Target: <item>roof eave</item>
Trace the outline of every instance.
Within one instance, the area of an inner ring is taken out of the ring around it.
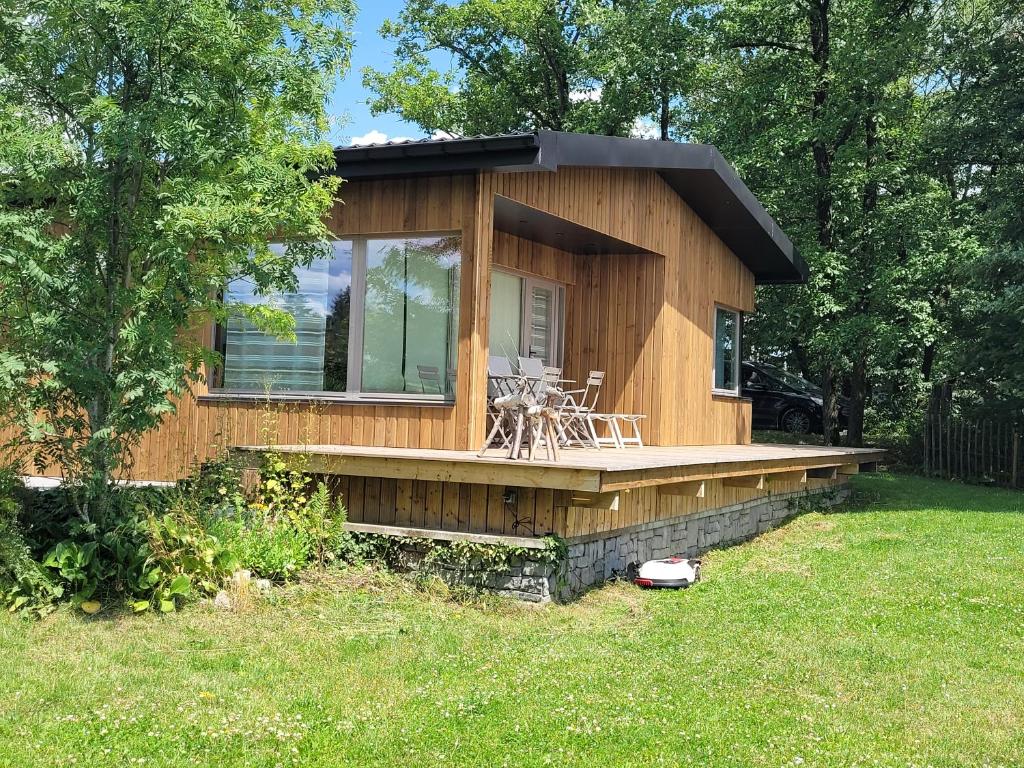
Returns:
[[[468,172],[491,168],[506,171],[555,171],[560,167],[609,167],[655,170],[694,211],[750,269],[759,284],[793,284],[806,282],[810,271],[797,249],[727,162],[715,146],[652,141],[583,134],[542,131],[535,133],[439,140],[427,140],[335,149],[337,173],[348,180]]]

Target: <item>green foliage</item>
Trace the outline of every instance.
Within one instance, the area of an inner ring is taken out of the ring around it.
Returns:
[[[1006,416],[1024,409],[1024,240],[1021,244],[995,247],[965,267],[963,287],[954,311],[958,324],[970,329],[970,333],[950,339],[952,363],[959,363],[958,368],[950,371],[960,393],[961,404],[976,412]]]
[[[34,559],[21,529],[20,516],[21,506],[17,498],[20,484],[14,472],[7,470],[0,472],[0,606],[5,606],[12,612],[41,616],[52,610],[54,602],[63,595],[63,586],[53,581],[42,566]]]
[[[65,584],[77,604],[89,600],[96,592],[116,572],[98,555],[99,543],[95,540],[82,543],[74,540],[65,540],[57,543],[43,561],[42,565],[54,571],[55,577]]]
[[[259,1],[241,4],[201,0],[11,0],[0,15],[0,318],[0,403],[33,444],[39,464],[57,463],[72,483],[76,512],[89,522],[110,503],[110,476],[129,467],[131,447],[174,408],[175,399],[200,377],[203,363],[216,363],[202,347],[192,325],[247,309],[220,305],[217,296],[228,280],[245,277],[261,292],[294,287],[294,268],[322,253],[327,235],[325,219],[338,187],[331,147],[325,142],[327,94],[349,61],[351,0]],[[288,333],[278,315],[254,318],[276,332]],[[285,254],[274,254],[266,245],[271,237],[291,244]]]
[[[335,563],[357,559],[357,548],[345,530],[346,512],[341,500],[333,500],[326,485],[313,479],[305,470],[306,457],[300,455],[286,459],[279,454],[265,454],[259,482],[251,501],[230,502],[215,508],[209,527],[236,556],[240,566],[250,569],[259,576],[277,581],[287,581],[312,564],[321,567]],[[222,468],[209,477],[219,482],[229,470]],[[238,496],[229,492],[220,495],[220,485],[214,493],[219,496]]]
[[[664,0],[630,0],[613,4],[596,0],[470,0],[458,4],[429,0],[408,0],[397,20],[385,21],[380,33],[395,41],[395,65],[391,71],[364,69],[364,83],[376,94],[370,105],[375,113],[394,111],[426,130],[468,135],[544,128],[625,136],[635,129],[637,121],[652,117],[655,124],[666,121],[697,60],[690,50],[691,37],[685,19],[687,8]],[[450,55],[451,67],[446,70],[436,68],[437,50]]]
[[[301,528],[309,534],[311,546],[311,558],[314,564],[322,567],[344,558],[345,551],[349,544],[350,535],[344,530],[347,519],[347,511],[340,500],[333,501],[325,484],[320,482],[310,498],[301,521]]]
[[[155,608],[168,613],[189,596],[209,596],[215,594],[239,565],[238,555],[208,531],[206,527],[190,508],[192,500],[180,496],[163,516],[150,515],[146,518],[149,569],[146,573],[147,586],[152,592],[142,591],[142,597],[131,604],[136,611]]]
[[[301,468],[303,460],[290,467],[277,456],[269,456],[252,504],[242,495],[240,465],[227,454],[198,468],[193,476],[170,488],[120,488],[104,508],[104,516],[87,522],[76,516],[66,494],[60,491],[26,491],[11,473],[0,475],[0,603],[13,609],[42,615],[62,598],[90,612],[105,607],[124,607],[136,612],[152,610],[169,613],[191,598],[214,596],[240,567],[249,569],[261,577],[286,582],[308,567],[360,560],[369,552],[344,531],[346,516],[342,502],[333,500],[324,482],[315,483]],[[22,535],[22,519],[29,521],[31,536]]]
[[[366,533],[355,533],[348,536],[339,552],[339,559],[344,562],[357,564],[372,563],[382,563],[393,568],[404,568],[404,547],[422,541],[417,539],[406,539],[397,537]]]
[[[305,455],[297,455],[286,460],[282,455],[267,452],[264,457],[259,486],[256,492],[252,507],[262,511],[274,522],[285,521],[297,527],[301,527],[309,501],[310,488],[312,480],[305,470],[307,462]]]
[[[470,568],[486,570],[503,570],[509,568],[514,562],[529,559],[544,563],[555,564],[561,561],[567,555],[567,546],[563,540],[555,536],[549,536],[544,538],[544,547],[540,549],[525,548],[502,544],[491,544],[460,540],[448,542],[431,541],[429,550],[424,559],[427,563],[442,564],[464,569]]]
[[[261,515],[238,512],[234,516],[218,518],[210,523],[210,529],[236,557],[239,565],[250,570],[257,576],[281,582],[292,579],[308,565],[313,554],[313,543],[310,535],[284,521],[272,521]]]
[[[292,457],[287,461],[280,454],[268,453],[265,457],[259,485],[250,508],[263,512],[271,525],[286,524],[296,531],[309,538],[311,559],[319,566],[326,565],[338,559],[338,555],[348,544],[348,535],[343,528],[348,518],[341,499],[333,500],[326,485],[313,479],[305,470],[308,458],[301,455]]]
[[[199,507],[211,510],[226,508],[238,509],[244,507],[246,503],[243,491],[243,468],[241,460],[230,452],[224,451],[215,457],[194,468],[191,474],[177,483],[177,487]]]
[[[166,613],[181,605],[188,597],[210,595],[216,592],[237,566],[236,555],[205,529],[193,500],[173,489],[165,491],[122,489],[115,497],[117,521],[106,521],[106,525],[72,523],[67,537],[57,542],[42,561],[77,606],[87,601],[126,606],[137,612],[152,608]]]
[[[939,312],[934,291],[959,251],[949,246],[958,226],[949,216],[951,197],[923,168],[923,125],[930,107],[913,83],[931,70],[928,21],[933,10],[932,3],[881,6],[866,0],[848,0],[838,3],[727,3],[710,20],[712,56],[692,105],[695,138],[717,144],[799,247],[812,271],[807,286],[761,289],[758,314],[747,328],[753,355],[783,357],[804,374],[824,381],[827,398],[846,388],[854,401],[851,437],[858,442],[868,381],[900,366],[932,339]]]

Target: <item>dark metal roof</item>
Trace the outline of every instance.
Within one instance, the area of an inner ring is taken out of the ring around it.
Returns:
[[[611,167],[655,170],[750,269],[759,283],[795,283],[807,281],[808,267],[796,248],[714,146],[547,131],[534,133],[447,139],[436,139],[339,148],[335,150],[338,173],[348,179],[359,179],[475,171],[479,169],[498,169],[506,171],[555,171],[560,167]]]

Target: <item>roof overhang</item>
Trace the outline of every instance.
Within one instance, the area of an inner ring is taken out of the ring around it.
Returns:
[[[496,195],[494,205],[494,226],[497,230],[540,243],[571,253],[590,255],[630,255],[650,252],[638,246],[559,217],[501,195]]]
[[[335,149],[337,172],[349,180],[415,175],[469,172],[484,169],[507,171],[555,171],[561,167],[602,167],[652,170],[658,172],[665,181],[752,271],[758,283],[798,283],[806,281],[809,269],[797,249],[714,146],[546,131],[529,134],[395,143]],[[543,217],[534,212],[527,219],[537,222]],[[498,228],[513,232],[510,224]],[[590,252],[604,252],[602,245]]]

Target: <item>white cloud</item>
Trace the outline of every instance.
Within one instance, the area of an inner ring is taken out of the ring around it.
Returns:
[[[396,143],[412,141],[412,137],[398,136],[391,138],[386,134],[378,130],[373,129],[361,136],[352,137],[349,146],[362,146],[385,143],[389,141]]]
[[[429,137],[433,140],[447,140],[459,138],[459,134],[455,134],[439,129],[435,129]]]

